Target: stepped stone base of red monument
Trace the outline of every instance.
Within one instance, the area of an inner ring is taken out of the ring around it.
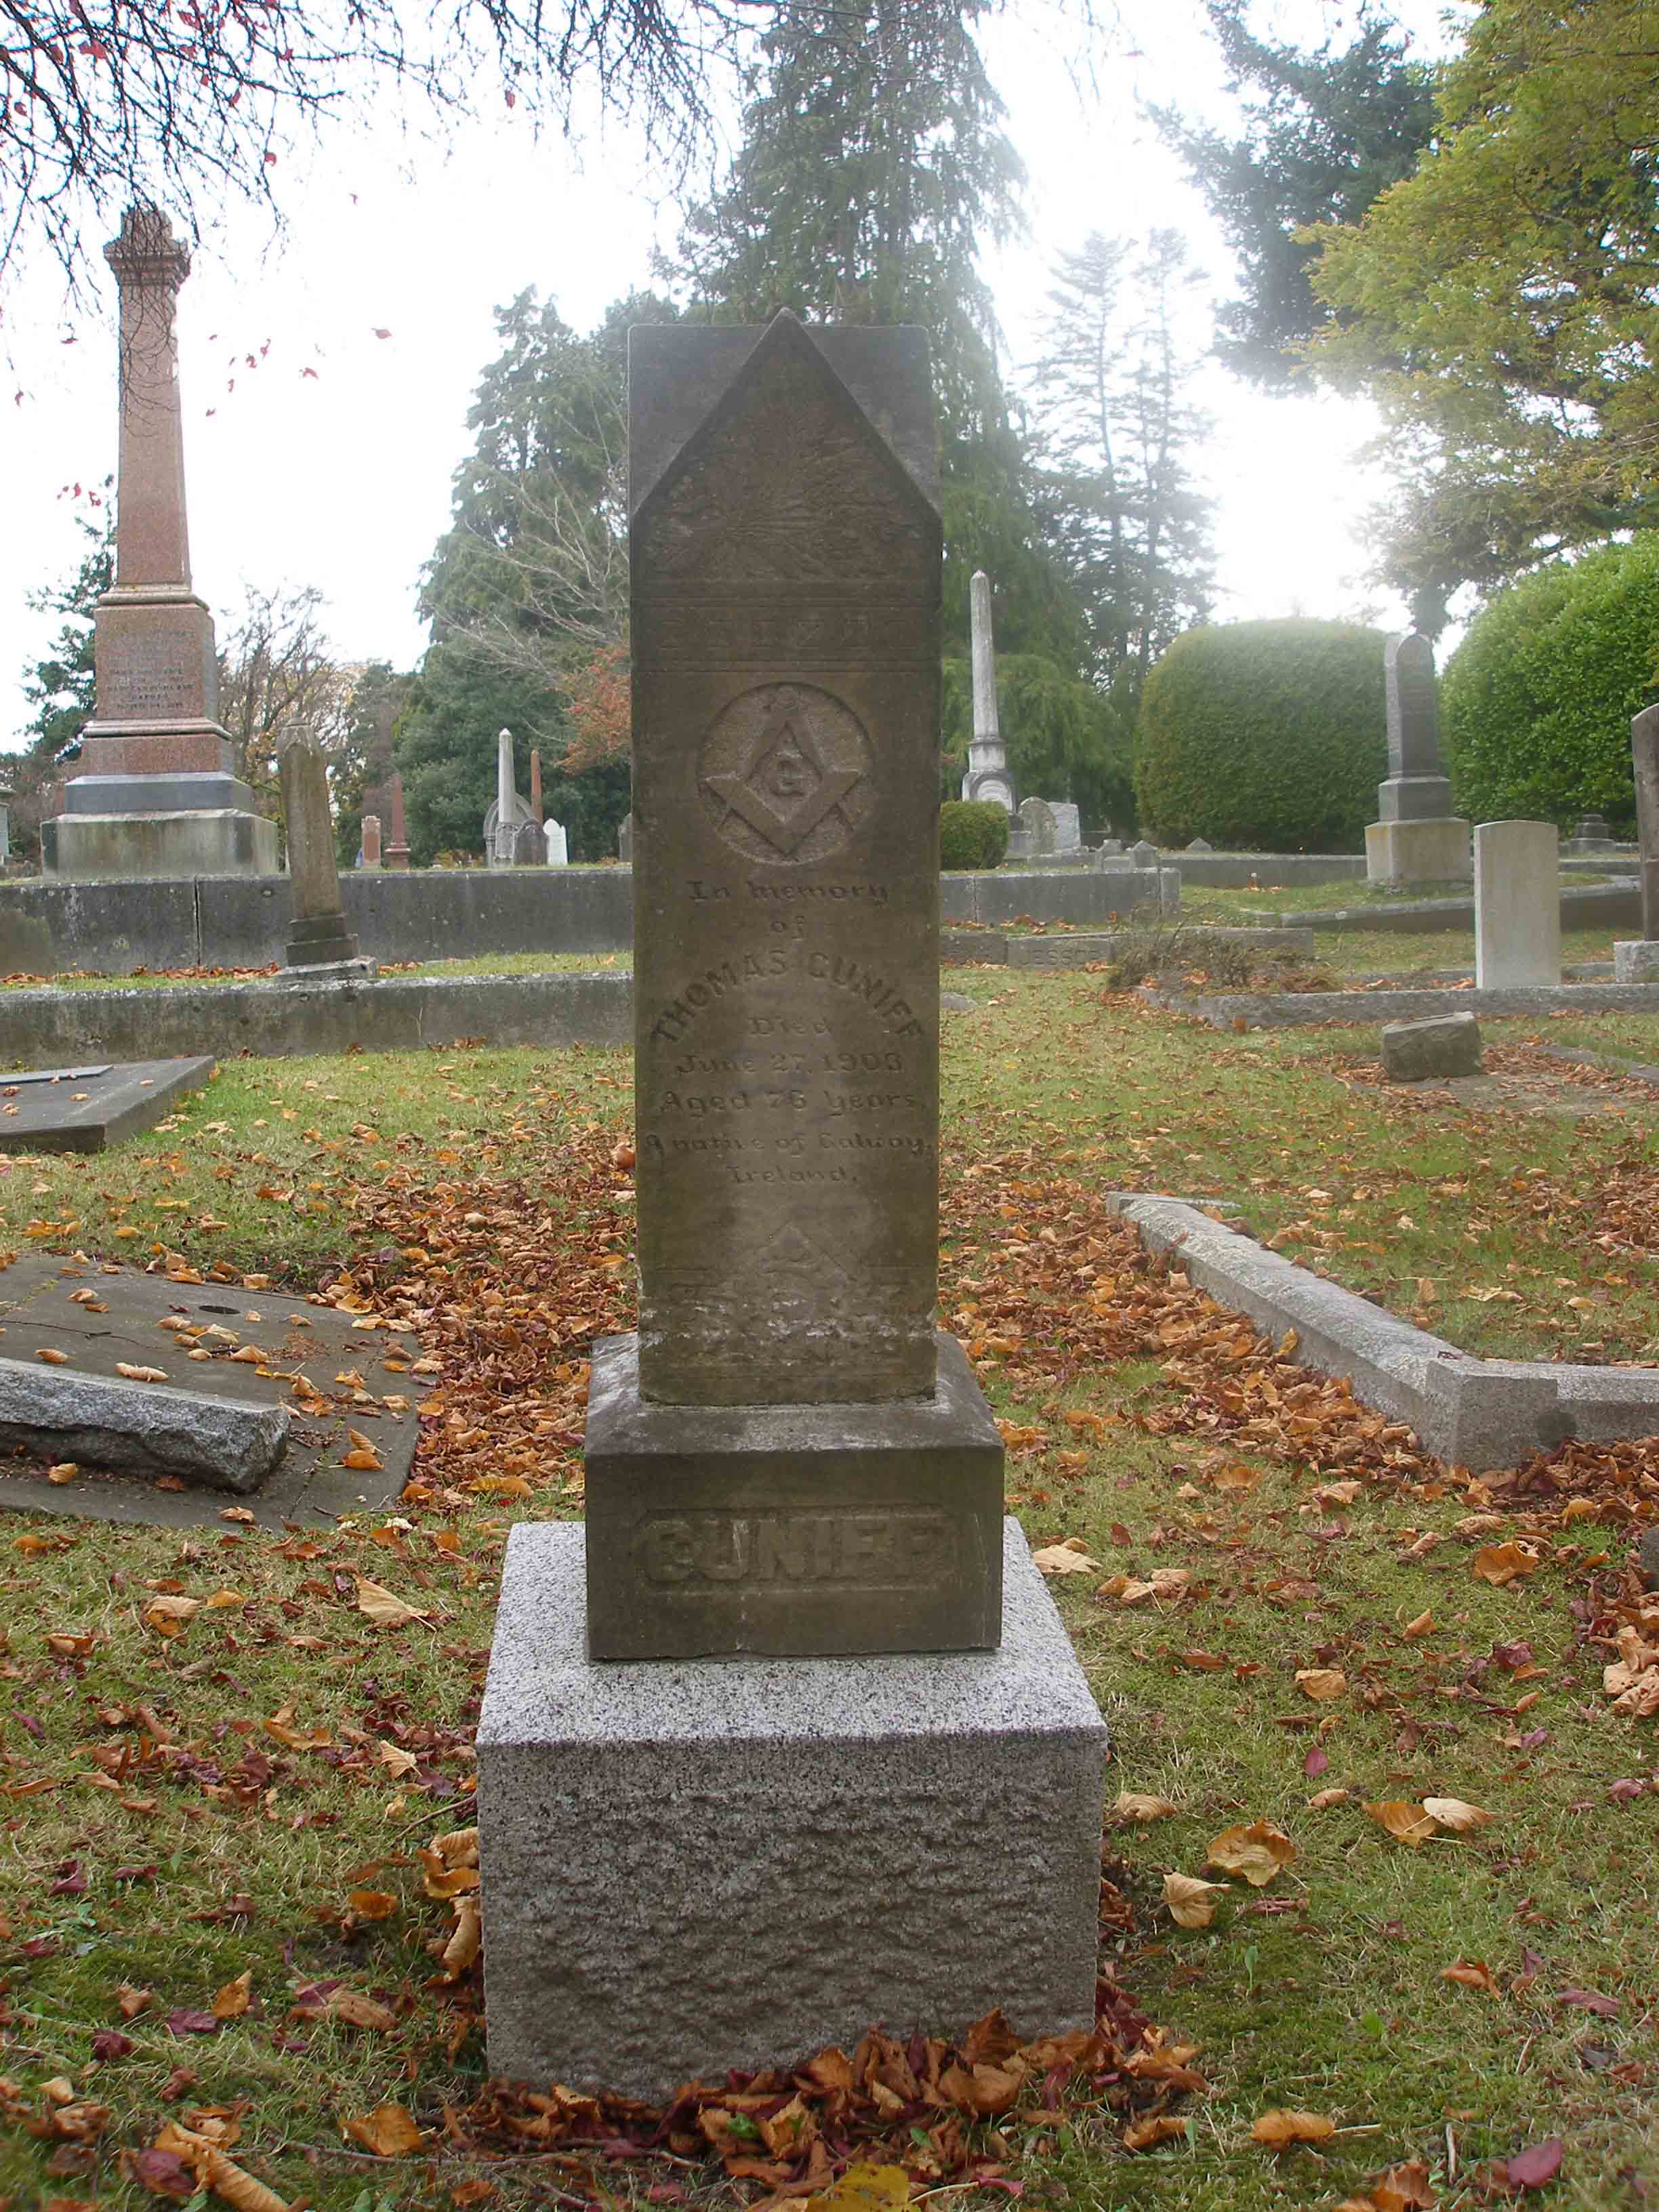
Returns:
[[[278,827],[273,820],[238,809],[185,809],[171,812],[61,815],[42,824],[42,857],[46,876],[85,880],[278,873]]]
[[[85,726],[77,773],[83,775],[228,775],[232,772],[231,746],[227,734],[216,722],[174,720],[166,723],[103,725],[94,720]]]

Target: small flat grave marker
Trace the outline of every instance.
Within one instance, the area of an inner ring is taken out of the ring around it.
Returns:
[[[216,1065],[210,1055],[93,1066],[0,1074],[0,1153],[97,1152],[131,1138],[164,1118],[181,1095],[205,1087]]]
[[[403,1492],[417,1442],[419,1401],[429,1383],[402,1366],[387,1368],[387,1356],[413,1364],[419,1348],[407,1332],[357,1329],[353,1315],[299,1297],[246,1289],[239,1281],[187,1283],[159,1274],[29,1253],[0,1273],[0,1358],[33,1364],[45,1350],[67,1356],[41,1369],[42,1375],[116,1377],[121,1364],[160,1370],[178,1389],[290,1408],[287,1449],[274,1471],[255,1492],[160,1486],[154,1479],[102,1472],[88,1463],[69,1484],[49,1484],[45,1466],[72,1455],[37,1444],[28,1455],[0,1443],[0,1509],[54,1513],[130,1524],[215,1525],[228,1505],[247,1509],[260,1526],[331,1523],[344,1514],[386,1510]],[[352,1426],[371,1438],[382,1468],[368,1472],[343,1466]],[[292,1376],[301,1370],[322,1395],[313,1406],[295,1395]],[[231,1359],[232,1352],[252,1345],[270,1355],[261,1365]],[[361,1376],[361,1390],[336,1378],[352,1372]],[[210,1349],[210,1359],[191,1360],[191,1348]],[[406,1399],[405,1409],[386,1407],[386,1397]],[[77,1304],[74,1293],[90,1291],[96,1299]]]

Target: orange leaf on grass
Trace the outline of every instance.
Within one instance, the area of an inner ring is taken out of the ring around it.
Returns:
[[[1164,1899],[1176,1924],[1192,1929],[1210,1925],[1217,1900],[1227,1893],[1225,1885],[1202,1880],[1171,1871],[1164,1876]]]
[[[1120,1818],[1146,1822],[1176,1814],[1179,1808],[1170,1801],[1155,1795],[1122,1791],[1116,1799],[1112,1809]]]
[[[1512,1540],[1504,1543],[1485,1547],[1472,1556],[1469,1562],[1471,1574],[1498,1588],[1535,1572],[1540,1563],[1539,1558]]]
[[[1415,1849],[1435,1832],[1435,1822],[1422,1805],[1404,1801],[1364,1802],[1363,1810],[1394,1837]]]
[[[1346,1692],[1347,1683],[1346,1675],[1340,1668],[1297,1668],[1295,1676],[1296,1683],[1305,1697],[1314,1701],[1329,1701],[1340,1697]]]
[[[368,2114],[347,2118],[343,2123],[343,2131],[376,2156],[389,2158],[415,2155],[425,2148],[425,2138],[408,2109],[395,2102],[385,2102]]]
[[[384,1586],[361,1576],[356,1578],[357,1607],[376,1626],[398,1627],[414,1620],[425,1620],[429,1617],[424,1610],[409,1604]]]
[[[1495,1997],[1502,1996],[1501,1990],[1486,1962],[1460,1960],[1441,1971],[1441,1978],[1470,1988]]]
[[[1430,1797],[1424,1800],[1423,1809],[1437,1824],[1459,1834],[1474,1832],[1488,1824],[1496,1817],[1492,1813],[1456,1798],[1444,1797]]]
[[[1278,2150],[1298,2144],[1323,2142],[1336,2133],[1336,2122],[1325,2116],[1297,2110],[1275,2109],[1261,2115],[1252,2125],[1252,2139]]]
[[[249,1969],[219,1990],[213,2001],[211,2009],[215,2017],[222,2021],[238,2018],[248,2011],[251,2002],[252,1969]]]
[[[1296,1846],[1286,1835],[1268,1821],[1261,1820],[1229,1828],[1211,1841],[1206,1863],[1241,1876],[1254,1887],[1262,1887],[1272,1882],[1297,1856]]]
[[[1133,2122],[1124,2130],[1121,2141],[1124,2148],[1133,2151],[1150,2148],[1164,2141],[1188,2138],[1188,2127],[1185,2120],[1173,2114],[1165,2113],[1149,2116]]]

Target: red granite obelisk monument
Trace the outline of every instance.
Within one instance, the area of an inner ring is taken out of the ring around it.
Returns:
[[[163,877],[278,872],[276,823],[256,812],[253,791],[234,774],[230,738],[217,720],[217,673],[212,615],[191,585],[175,320],[177,295],[191,264],[160,210],[141,205],[127,210],[118,237],[104,248],[119,289],[120,416],[115,582],[94,611],[95,710],[83,733],[80,767],[64,787],[64,811],[42,827],[46,872],[64,878]]]

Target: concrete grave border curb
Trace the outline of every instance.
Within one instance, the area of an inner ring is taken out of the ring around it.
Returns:
[[[524,975],[454,978],[382,977],[371,981],[261,982],[75,989],[28,988],[0,993],[0,1066],[88,1057],[127,1060],[208,1053],[223,1064],[243,1053],[268,1056],[453,1048],[471,1041],[497,1048],[562,1048],[580,1045],[620,1050],[631,1038],[631,975],[625,972],[554,971]]]
[[[1556,1013],[1604,1012],[1659,1013],[1659,983],[1633,985],[1590,983],[1507,989],[1411,988],[1329,992],[1177,994],[1143,985],[1138,994],[1145,1003],[1164,1011],[1194,1016],[1217,1029],[1296,1028],[1332,1024],[1360,1026],[1462,1012],[1493,1017],[1547,1017]]]
[[[1115,1193],[1108,1199],[1109,1210],[1134,1227],[1149,1252],[1179,1256],[1194,1285],[1276,1339],[1294,1329],[1297,1361],[1319,1372],[1346,1378],[1361,1401],[1413,1428],[1425,1449],[1443,1462],[1480,1473],[1516,1466],[1571,1437],[1606,1443],[1659,1435],[1659,1369],[1597,1367],[1549,1361],[1487,1360],[1472,1355],[1260,1244],[1188,1202],[1168,1195]]]

